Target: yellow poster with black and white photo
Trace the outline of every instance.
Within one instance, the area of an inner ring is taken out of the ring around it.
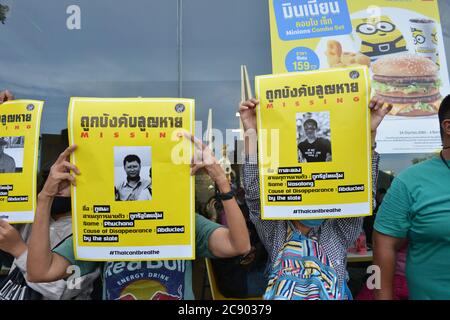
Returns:
[[[194,133],[194,100],[169,98],[72,98],[69,107],[69,138],[71,144],[76,144],[77,148],[70,159],[81,172],[72,188],[73,234],[76,259],[96,261],[123,261],[146,260],[195,259],[195,248],[194,179],[190,175],[190,162],[193,151],[192,143],[183,137],[182,132]]]
[[[0,219],[4,219],[10,223],[30,223],[34,221],[34,214],[36,207],[36,187],[40,126],[41,115],[44,102],[32,100],[16,100],[3,103],[0,107]]]
[[[367,67],[358,67],[308,72],[260,76],[256,77],[256,92],[260,103],[257,110],[259,169],[260,175],[261,213],[263,219],[298,219],[354,217],[370,215],[372,204],[370,122],[370,112],[368,108],[370,87]]]
[[[446,1],[429,0],[269,0],[272,58],[273,73],[300,72],[361,65],[369,67],[374,95],[384,102],[393,104],[393,108],[380,125],[377,136],[377,151],[381,153],[432,153],[441,148],[441,140],[437,113],[443,97],[450,92],[450,83],[449,79],[443,29],[438,8]]]

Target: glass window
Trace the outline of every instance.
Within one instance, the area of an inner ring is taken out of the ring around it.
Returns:
[[[213,110],[213,127],[219,129],[216,144],[227,143],[229,152],[234,149],[233,137],[239,134],[230,130],[238,129],[239,123],[236,113],[240,97],[240,65],[246,64],[251,80],[256,75],[271,73],[271,58],[268,1],[254,0],[235,0],[219,1],[197,0],[135,0],[119,4],[104,0],[58,0],[24,1],[0,0],[2,7],[0,14],[0,58],[2,65],[0,76],[0,88],[8,88],[19,98],[41,99],[46,101],[41,128],[43,134],[60,132],[66,125],[68,103],[70,96],[120,97],[127,96],[181,96],[197,99],[196,117],[198,122],[197,136],[205,132],[209,108]],[[430,156],[421,154],[382,155],[381,169],[397,174],[416,160]],[[450,53],[450,21],[444,18],[450,14],[450,2],[439,0],[446,50]],[[73,17],[79,13],[80,29],[70,30],[74,23]]]
[[[9,7],[4,24],[0,24],[0,61],[2,61],[2,71],[0,77],[0,87],[11,89],[17,98],[28,98],[45,100],[41,129],[41,133],[58,133],[67,126],[67,109],[70,96],[120,97],[151,96],[176,96],[178,84],[177,57],[177,0],[163,1],[134,0],[124,3],[96,0],[69,1],[65,0],[19,1],[1,0],[0,3]],[[73,22],[72,17],[76,14],[79,7],[80,29],[69,29]]]

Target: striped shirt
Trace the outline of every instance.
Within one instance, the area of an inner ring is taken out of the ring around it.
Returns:
[[[243,169],[243,180],[247,205],[250,212],[250,218],[257,230],[258,234],[270,257],[271,267],[274,263],[278,253],[287,239],[288,221],[284,220],[262,220],[260,216],[260,203],[259,172],[256,155],[247,156]],[[339,279],[339,285],[342,286],[347,277],[346,267],[347,259],[347,249],[352,246],[362,231],[363,217],[357,218],[326,219],[320,226],[311,229],[307,236],[316,239],[323,249],[335,268]],[[379,155],[374,153],[372,159],[373,204],[374,208],[376,204],[375,199],[376,186],[378,174]]]

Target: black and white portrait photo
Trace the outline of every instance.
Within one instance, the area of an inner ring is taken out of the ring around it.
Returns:
[[[331,135],[330,128],[330,116],[329,112],[308,112],[304,113],[297,113],[296,119],[297,135],[297,147],[298,161],[299,163],[310,162],[328,162],[332,161]]]
[[[21,173],[23,170],[24,146],[24,142],[25,138],[22,136],[18,136],[16,137],[0,137],[0,173]]]
[[[115,191],[115,201],[143,201],[152,199],[152,176],[151,153],[151,147],[114,147],[114,169]]]

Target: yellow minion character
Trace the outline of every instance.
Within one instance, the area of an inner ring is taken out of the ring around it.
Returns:
[[[423,30],[422,30],[415,28],[411,27],[411,31],[413,36],[414,43],[415,45],[419,45],[425,43],[426,38],[424,34]]]
[[[434,28],[432,34],[432,41],[436,46],[438,43],[438,37],[437,30],[438,29]]]
[[[406,41],[400,31],[388,16],[381,16],[373,18],[371,17],[360,19],[356,19],[352,21],[355,30],[362,41],[361,44],[360,52],[372,58],[373,60],[378,57],[384,55],[407,51],[406,45]]]
[[[432,40],[433,44],[437,46],[438,44],[438,35],[437,30],[438,29],[434,28],[432,34]],[[436,62],[435,62],[438,67],[440,67],[440,61],[439,52],[440,51],[436,50]]]

